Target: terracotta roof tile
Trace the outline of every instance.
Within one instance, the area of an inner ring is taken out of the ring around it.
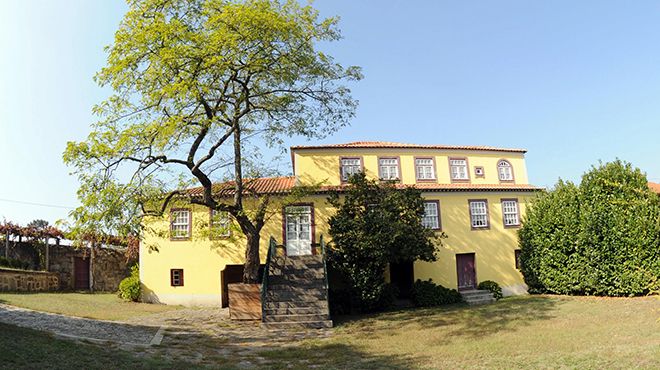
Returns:
[[[532,185],[520,184],[433,184],[426,183],[422,184],[410,185],[397,184],[397,188],[403,188],[409,186],[413,186],[424,191],[439,191],[443,192],[462,191],[538,191],[544,189]],[[277,177],[267,178],[245,179],[245,193],[270,194],[286,194],[295,186],[296,180],[292,175],[288,177]],[[223,183],[217,183],[213,185],[213,191],[216,196],[232,196],[234,193],[234,182],[231,181]],[[340,185],[338,186],[322,186],[318,189],[318,193],[326,193],[332,191],[341,191],[345,189],[347,185]],[[198,196],[202,194],[203,188],[197,187],[186,190],[188,194],[194,196]]]
[[[660,194],[660,185],[659,183],[649,182],[648,181],[648,185],[650,189],[659,194]]]
[[[393,148],[416,149],[427,149],[450,150],[468,150],[487,151],[510,152],[516,152],[525,153],[526,149],[507,148],[484,146],[467,146],[445,145],[436,145],[414,144],[390,142],[372,141],[356,141],[358,142],[353,142],[337,144],[331,144],[311,146],[292,146],[290,150],[307,149],[322,149],[345,148]]]

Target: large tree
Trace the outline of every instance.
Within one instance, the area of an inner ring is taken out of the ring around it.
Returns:
[[[297,1],[255,0],[238,1],[222,0],[128,0],[129,9],[116,32],[114,43],[108,47],[108,65],[97,74],[96,81],[102,86],[110,86],[115,93],[95,107],[94,112],[100,117],[86,141],[69,143],[64,154],[65,162],[73,166],[81,181],[79,196],[83,205],[72,213],[73,228],[83,234],[90,231],[139,233],[139,216],[163,214],[172,202],[181,199],[231,214],[247,239],[244,282],[256,282],[258,278],[260,232],[264,224],[269,197],[259,197],[254,209],[243,204],[246,192],[245,164],[252,150],[247,138],[261,138],[256,142],[271,145],[281,145],[282,138],[296,135],[308,138],[321,138],[345,126],[354,115],[357,102],[352,98],[345,82],[362,78],[359,68],[342,66],[317,48],[317,43],[339,40],[338,18],[320,18],[318,12],[310,6],[301,6]],[[224,177],[233,180],[233,196],[229,200],[216,197],[211,184]],[[188,197],[182,189],[193,184],[203,188],[201,196]]]

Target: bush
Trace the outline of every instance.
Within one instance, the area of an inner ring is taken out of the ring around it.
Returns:
[[[22,269],[26,270],[29,269],[29,264],[30,263],[19,260],[10,258],[0,257],[0,267],[6,267],[18,269]]]
[[[459,292],[454,289],[449,289],[437,284],[433,283],[431,279],[424,281],[418,279],[413,285],[411,293],[411,298],[415,306],[420,307],[429,307],[450,304],[459,303],[463,301],[462,297]]]
[[[521,270],[531,293],[550,293],[576,295],[622,296],[644,295],[657,289],[660,269],[660,202],[657,195],[649,189],[646,176],[630,164],[619,160],[593,168],[583,175],[580,185],[560,181],[552,191],[542,194],[528,205],[524,221],[519,233]]]
[[[497,300],[501,299],[503,297],[501,288],[497,282],[489,280],[487,280],[479,283],[477,289],[482,290],[486,290],[490,291],[493,295],[493,297]]]
[[[139,300],[141,291],[140,286],[139,273],[139,269],[137,265],[136,265],[131,268],[131,275],[120,282],[119,287],[119,297],[127,301],[131,301],[136,302]]]

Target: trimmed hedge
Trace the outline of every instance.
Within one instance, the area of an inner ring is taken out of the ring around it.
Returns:
[[[493,297],[497,300],[501,299],[503,297],[501,288],[497,282],[489,280],[485,280],[487,281],[483,281],[478,284],[477,289],[482,290],[486,290],[490,291],[493,295]]]
[[[453,289],[449,289],[437,284],[433,283],[431,279],[424,281],[418,279],[413,285],[411,293],[411,298],[415,306],[420,307],[429,307],[450,304],[463,302],[462,297],[459,292]]]
[[[625,296],[641,295],[658,290],[660,271],[660,199],[648,187],[646,176],[630,164],[619,160],[592,168],[583,176],[581,184],[577,186],[569,182],[560,181],[553,190],[541,195],[528,205],[523,225],[519,232],[521,269],[530,292],[578,295]]]

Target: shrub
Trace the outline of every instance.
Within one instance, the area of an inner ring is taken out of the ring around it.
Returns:
[[[560,181],[552,191],[542,194],[528,205],[523,225],[519,233],[521,270],[531,293],[544,292],[575,295],[626,296],[647,294],[657,288],[660,270],[660,202],[657,195],[649,189],[646,176],[630,164],[618,160],[593,168],[583,175],[580,185]]]
[[[454,289],[449,289],[437,284],[433,283],[431,279],[424,281],[418,279],[413,285],[411,293],[411,298],[415,306],[420,307],[429,307],[450,304],[463,302],[462,297],[459,292]]]
[[[29,269],[29,263],[16,259],[1,257],[0,258],[0,266],[2,267],[6,267],[18,269],[22,269],[26,270]]]
[[[137,265],[136,265],[131,268],[131,275],[120,282],[119,287],[119,297],[127,301],[137,302],[140,297],[140,290],[139,269]]]
[[[482,290],[486,290],[490,291],[493,295],[493,297],[497,300],[501,299],[503,297],[501,288],[497,282],[489,280],[487,280],[479,283],[477,289]]]

